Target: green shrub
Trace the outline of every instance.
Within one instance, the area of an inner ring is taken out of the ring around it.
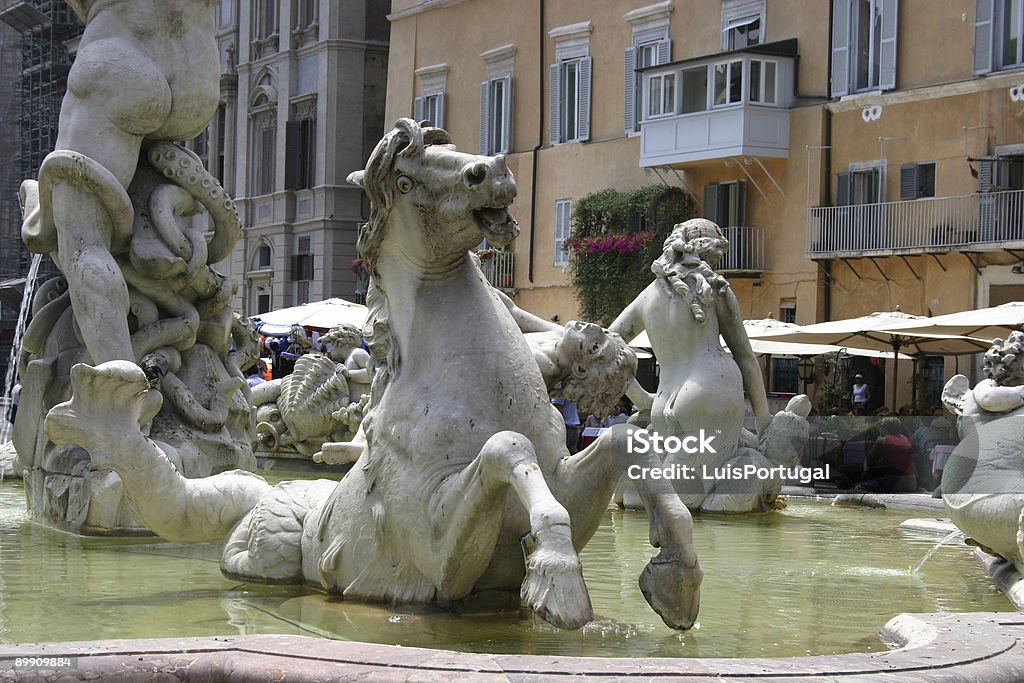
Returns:
[[[566,247],[572,252],[571,280],[580,308],[580,318],[607,326],[654,278],[649,265],[660,255],[663,243],[674,225],[693,217],[695,208],[692,197],[681,188],[658,185],[649,185],[626,191],[605,189],[586,196],[574,204],[572,235]]]

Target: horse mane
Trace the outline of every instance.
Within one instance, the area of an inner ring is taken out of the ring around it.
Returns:
[[[399,157],[415,157],[422,154],[426,146],[437,144],[451,144],[450,135],[442,129],[430,126],[428,122],[418,123],[412,119],[400,118],[394,128],[382,138],[369,157],[365,170],[352,173],[348,178],[349,182],[359,185],[367,194],[371,203],[369,219],[359,232],[357,240],[357,253],[363,260],[370,279],[367,294],[367,319],[363,329],[363,337],[374,360],[375,372],[371,387],[370,410],[377,404],[399,368],[401,359],[389,324],[390,310],[386,291],[376,266],[380,248],[385,236],[395,191],[394,164]]]

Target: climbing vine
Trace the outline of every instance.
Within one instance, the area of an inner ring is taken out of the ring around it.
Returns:
[[[580,307],[580,318],[607,326],[654,278],[649,266],[661,253],[662,244],[675,224],[693,217],[695,208],[692,197],[681,188],[658,185],[648,185],[624,192],[609,188],[587,195],[575,203],[572,222],[572,231],[567,247],[572,254],[570,276]]]

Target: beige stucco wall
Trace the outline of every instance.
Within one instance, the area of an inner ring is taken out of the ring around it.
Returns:
[[[1010,102],[1003,74],[996,88],[993,77],[975,78],[972,74],[974,0],[900,0],[896,92],[861,94],[843,101],[829,100],[829,3],[824,0],[766,0],[763,41],[798,40],[797,100],[790,112],[790,145],[787,159],[762,159],[765,168],[717,159],[680,165],[675,169],[700,206],[705,184],[740,179],[747,181],[747,224],[767,230],[767,270],[758,278],[731,279],[745,318],[779,317],[781,300],[796,298],[798,323],[845,318],[896,307],[913,314],[938,314],[974,307],[980,298],[978,270],[1017,262],[1003,251],[974,255],[974,266],[963,253],[869,260],[831,261],[828,275],[807,257],[807,209],[836,201],[836,173],[848,170],[851,163],[886,160],[885,199],[898,200],[900,165],[928,161],[936,162],[936,196],[970,195],[978,190],[967,160],[993,153],[999,146],[1024,143],[1024,104]],[[653,2],[547,2],[542,28],[537,3],[494,0],[464,0],[408,15],[393,21],[386,121],[411,113],[413,97],[419,93],[414,70],[431,64],[448,63],[446,126],[462,149],[476,152],[479,135],[479,84],[486,72],[479,53],[507,44],[515,44],[513,149],[508,161],[520,184],[514,211],[524,232],[515,244],[517,303],[543,317],[568,320],[578,311],[564,269],[553,266],[554,201],[580,197],[607,187],[626,189],[658,180],[639,169],[639,137],[623,135],[623,48],[631,43],[631,27],[622,15]],[[546,35],[552,28],[590,20],[590,51],[594,63],[590,142],[548,145],[548,66],[555,59],[555,41]],[[721,53],[721,0],[676,0],[670,21],[673,61]],[[900,368],[900,401],[910,401],[909,364]],[[393,17],[424,3],[420,0],[394,0]],[[862,108],[881,103],[881,118],[865,123]],[[529,267],[531,229],[533,233],[532,280]]]

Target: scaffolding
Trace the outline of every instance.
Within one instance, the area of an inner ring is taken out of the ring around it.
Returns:
[[[84,28],[64,0],[0,0],[0,167],[0,377],[5,367],[20,305],[21,294],[31,259],[20,238],[21,212],[17,191],[23,179],[37,177],[40,163],[55,146],[60,106],[66,89],[73,45]],[[59,271],[47,256],[39,270],[39,279],[47,280]]]

